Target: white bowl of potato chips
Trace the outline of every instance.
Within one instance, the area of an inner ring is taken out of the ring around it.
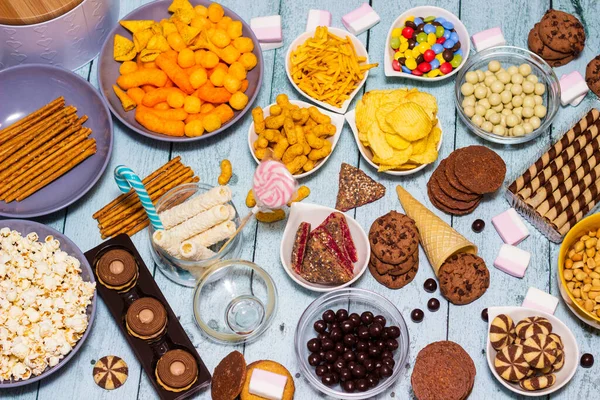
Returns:
[[[292,167],[290,172],[297,178],[304,178],[317,171],[328,159],[333,152],[339,139],[344,123],[344,116],[324,110],[308,103],[296,100],[288,100],[287,95],[279,94],[276,102],[262,109],[262,114],[265,126],[260,136],[256,131],[257,111],[260,107],[256,107],[252,112],[253,120],[249,128],[248,137],[248,143],[252,156],[258,164],[268,149],[272,150],[274,157],[283,161],[286,166],[292,163],[299,163],[296,167]],[[302,134],[307,131],[306,126],[311,126],[315,134],[309,136],[310,145],[306,140],[306,135],[294,144],[290,144],[287,137],[285,126],[281,126],[270,118],[273,112],[277,113],[273,117],[280,116],[283,109],[290,106],[294,108],[291,113],[295,129],[301,128]],[[310,148],[306,148],[300,155],[293,152],[301,146],[292,147],[299,143],[306,143]],[[280,143],[280,138],[285,138],[285,143]],[[296,110],[300,112],[296,115],[292,114]],[[273,121],[277,125],[270,125]]]
[[[297,37],[288,48],[285,61],[286,73],[292,85],[304,96],[323,108],[342,114],[346,113],[351,102],[354,97],[362,87],[368,76],[369,69],[377,67],[377,63],[369,64],[369,57],[366,49],[362,43],[357,37],[342,29],[327,27],[318,27],[316,31],[306,32]],[[321,67],[324,71],[315,73],[314,66]],[[343,58],[342,69],[336,54]]]
[[[357,104],[356,109],[348,112],[345,116],[353,132],[358,147],[361,154],[366,161],[380,172],[396,176],[406,176],[417,172],[437,159],[442,140],[442,128],[437,115],[437,102],[434,96],[416,89],[398,89],[394,90],[375,90],[367,92]]]

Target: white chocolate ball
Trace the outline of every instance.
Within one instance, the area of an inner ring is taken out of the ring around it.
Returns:
[[[516,126],[520,122],[518,116],[512,113],[511,114],[506,116],[506,122],[507,126],[512,127]]]
[[[491,87],[491,86],[497,79],[495,75],[490,75],[485,78],[484,82],[487,87]]]
[[[496,106],[502,103],[502,99],[500,94],[496,93],[492,93],[489,97],[488,100],[490,105],[492,106]]]
[[[523,103],[523,97],[519,96],[514,96],[512,100],[511,99],[511,104],[515,107],[521,107]]]
[[[507,72],[501,72],[503,73],[499,73],[497,77],[502,83],[506,84],[510,82],[511,78],[510,74]]]
[[[474,107],[476,103],[476,99],[475,99],[474,95],[470,95],[472,96],[465,97],[463,100],[463,108],[467,106],[472,106]]]
[[[522,87],[520,84],[513,84],[513,85],[510,90],[513,95],[519,95],[523,92]]]
[[[524,129],[526,134],[532,133],[534,129],[531,123],[527,122],[526,122],[522,125]]]
[[[468,71],[465,76],[466,82],[473,84],[478,83],[479,81],[477,74],[475,71]]]
[[[545,93],[546,88],[544,84],[542,83],[537,83],[536,82],[534,91],[536,95],[541,95]]]
[[[502,103],[506,105],[512,101],[512,93],[509,91],[505,90],[500,94]]]
[[[512,111],[514,115],[516,115],[520,118],[522,118],[522,107],[514,107]]]
[[[487,95],[487,88],[483,86],[476,87],[474,93],[476,98],[479,99],[485,98]]]
[[[535,75],[532,74],[526,77],[527,81],[534,83],[534,84],[538,82],[539,78]]]
[[[526,96],[523,100],[523,107],[528,107],[533,108],[535,105],[535,101],[533,97],[534,96]]]
[[[523,63],[525,64],[521,64],[518,68],[519,73],[524,77],[526,77],[531,74],[532,70],[531,66],[529,64]]]
[[[500,62],[496,60],[493,60],[488,63],[488,70],[492,72],[496,72],[500,70],[501,68],[501,64]]]
[[[485,121],[481,126],[482,129],[487,132],[492,132],[494,126],[491,122],[487,121]]]
[[[536,117],[540,118],[540,119],[545,117],[547,113],[547,110],[545,106],[543,105],[536,105],[534,108],[534,113]]]
[[[500,136],[504,136],[505,134],[505,129],[503,126],[499,125],[495,125],[493,128],[493,133]]]
[[[507,68],[507,72],[511,75],[517,74],[518,72],[518,67],[513,65]]]
[[[512,113],[512,111],[506,108],[503,111],[502,109],[501,115],[506,116],[511,115]]]
[[[490,115],[488,118],[489,122],[490,122],[495,125],[496,125],[500,124],[501,120],[501,114],[495,112],[495,113]]]
[[[491,71],[488,70],[484,72],[485,77],[491,76],[494,75]]]
[[[483,71],[482,70],[478,70],[476,71],[475,71],[478,77],[478,82],[483,82],[485,78],[485,75]]]
[[[474,93],[475,88],[474,88],[473,84],[469,83],[470,82],[465,82],[461,87],[461,93],[465,96],[469,96]]]
[[[484,121],[482,116],[477,114],[473,116],[472,115],[471,120],[473,123],[474,124],[479,127],[483,124]]]
[[[514,84],[522,84],[524,80],[523,76],[518,73],[511,76],[511,82]]]
[[[475,106],[475,114],[483,117],[484,116],[486,112],[486,108],[483,106],[479,104]]]
[[[523,118],[531,118],[534,114],[534,109],[531,107],[524,106],[522,110],[522,114]]]
[[[490,98],[488,97],[489,98],[485,98],[478,101],[478,104],[482,106],[487,110],[491,108],[491,104],[488,99]]]
[[[527,80],[525,80],[522,84],[523,91],[525,94],[529,94],[533,93],[535,88],[535,84]]]
[[[501,93],[504,89],[504,84],[499,80],[495,80],[490,87],[493,93]]]
[[[525,134],[525,130],[523,126],[524,125],[518,125],[513,128],[513,135],[516,136],[524,136]]]
[[[463,108],[466,116],[470,118],[474,116],[475,114],[475,107],[471,106],[467,106]]]
[[[505,105],[504,104],[504,109],[511,110],[515,107],[511,104],[513,103],[511,102],[509,103]]]
[[[534,98],[535,104],[538,105],[542,105],[543,103],[543,98],[539,95],[535,95]]]
[[[534,129],[538,129],[540,127],[541,123],[540,117],[534,116],[529,119],[529,123],[533,126]]]
[[[504,108],[504,105],[501,103],[496,106],[493,106],[492,109],[497,112],[501,112]]]

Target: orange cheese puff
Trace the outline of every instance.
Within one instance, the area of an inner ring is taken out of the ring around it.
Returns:
[[[208,78],[207,74],[205,69],[199,65],[198,66],[196,66],[200,68],[190,74],[190,82],[192,86],[196,89],[197,89],[206,83]]]
[[[190,76],[196,71],[200,69],[205,69],[200,65],[193,65],[190,67],[184,68],[184,72],[189,76]]]
[[[242,21],[232,21],[227,27],[227,33],[231,39],[234,39],[239,37],[242,36],[242,30],[243,26],[241,22]]]
[[[147,69],[151,69],[156,68],[156,65],[154,61],[150,61],[152,62],[143,62],[142,64],[143,68]]]
[[[237,37],[233,42],[233,46],[241,53],[245,53],[252,52],[254,48],[254,45],[253,40],[247,37]]]
[[[229,105],[225,104],[221,104],[212,110],[209,114],[216,115],[218,116],[221,122],[221,124],[224,124],[234,117],[234,113],[232,109]]]
[[[194,137],[201,136],[204,132],[204,128],[201,120],[195,120],[185,124],[185,135],[189,137]]]
[[[249,81],[246,79],[245,79],[241,82],[241,86],[240,90],[241,92],[245,92],[247,89],[249,85]]]
[[[207,17],[208,11],[207,7],[202,5],[196,5],[194,8],[194,10],[198,16]]]
[[[170,88],[175,86],[172,80],[170,79],[169,78],[164,86],[164,88]]]
[[[218,115],[213,114],[209,114],[204,116],[201,120],[204,128],[207,132],[211,132],[221,128],[222,124],[220,119]]]
[[[134,72],[138,69],[138,66],[136,62],[132,61],[124,61],[119,68],[119,72],[122,76],[123,75]]]
[[[153,91],[157,89],[155,86],[151,85],[144,85],[140,87],[147,93]]]
[[[213,31],[211,36],[210,37],[210,41],[215,45],[220,48],[224,48],[230,44],[231,43],[231,39],[228,35],[226,31],[223,29],[218,28]]]
[[[126,75],[122,75],[117,78],[117,83],[120,88],[126,90],[135,87],[139,87],[145,85],[152,85],[160,87],[164,86],[167,80],[167,74],[161,70],[155,69],[141,69]]]
[[[171,32],[167,37],[167,42],[171,48],[175,50],[176,51],[180,51],[186,48],[186,44],[179,32]]]
[[[204,68],[208,69],[213,68],[219,63],[219,56],[215,53],[211,51],[205,51],[204,56],[201,60],[201,64]]]
[[[187,118],[188,114],[183,108],[179,108],[175,109],[171,108],[166,110],[161,110],[153,108],[151,112],[163,119],[168,120],[179,121],[183,121]]]
[[[172,87],[174,88],[159,88],[148,93],[144,97],[142,102],[143,106],[152,107],[161,102],[166,102],[168,95],[173,92],[180,92],[183,96],[183,92],[178,88]]]
[[[199,113],[195,114],[188,114],[188,116],[184,121],[186,125],[193,121],[202,121],[202,119],[208,114],[204,114]]]
[[[224,11],[221,5],[217,3],[212,3],[208,6],[207,15],[211,22],[215,23],[221,20],[224,15]]]
[[[112,85],[114,91],[117,96],[121,102],[123,109],[127,112],[132,110],[136,107],[137,103],[132,99],[121,89],[116,85]]]
[[[201,100],[196,97],[192,96],[187,96],[185,99],[183,109],[189,114],[195,114],[200,112],[201,106]]]
[[[137,87],[126,90],[127,95],[138,105],[142,104],[142,100],[146,93],[145,94],[144,90],[138,87]]]
[[[252,53],[245,53],[241,55],[240,56],[238,60],[238,61],[242,63],[246,69],[248,71],[254,68],[256,65],[258,61],[256,56]]]
[[[200,50],[196,50],[194,53],[195,57],[195,61],[196,65],[201,65],[201,62],[205,55],[206,51],[207,50],[201,49]]]
[[[194,52],[188,48],[184,48],[179,52],[178,57],[178,63],[181,68],[187,68],[191,67],[195,65],[195,59]]]
[[[154,132],[172,136],[184,136],[185,125],[183,121],[174,121],[163,119],[147,108],[143,106],[138,106],[136,110],[135,117],[136,121],[149,130]]]
[[[169,50],[162,53],[161,54],[165,57],[169,59],[174,62],[177,62],[178,52],[174,50]]]
[[[216,108],[213,104],[206,102],[201,105],[201,109],[200,112],[204,114],[208,113],[215,109]]]
[[[229,25],[233,21],[231,17],[227,16],[224,16],[221,20],[217,22],[217,27],[218,29],[222,29],[226,31]]]
[[[228,69],[228,73],[241,81],[246,79],[247,73],[245,68],[241,63],[236,61],[230,65]]]
[[[222,70],[223,72],[228,73],[229,68],[227,64],[220,62],[216,65],[216,66],[208,71],[207,72],[208,76],[213,75],[211,74],[218,70]]]
[[[216,87],[222,87],[224,84],[225,77],[228,73],[222,69],[216,68],[212,71],[212,72],[209,77],[210,82]]]
[[[182,92],[173,92],[168,94],[167,98],[167,102],[170,107],[175,108],[179,108],[183,107],[185,96]]]
[[[153,109],[158,110],[167,110],[171,109],[171,108],[167,102],[163,102],[156,104],[153,108]]]
[[[187,94],[192,94],[194,90],[190,83],[189,78],[185,72],[181,69],[177,63],[164,56],[164,53],[163,53],[157,57],[155,61],[157,65],[175,84],[177,86]]]
[[[223,86],[232,94],[240,90],[241,86],[241,81],[238,79],[232,76],[233,75],[226,74],[223,81]]]
[[[230,44],[223,49],[220,54],[221,59],[227,63],[227,64],[231,64],[236,61],[240,58],[241,53],[237,48]]]
[[[206,84],[197,89],[197,97],[204,102],[207,102],[216,104],[227,103],[230,99],[232,94],[224,88],[217,88],[213,86],[209,81]]]
[[[236,110],[241,110],[245,108],[248,103],[249,100],[247,96],[243,93],[238,91],[232,95],[229,101],[229,105]]]
[[[202,30],[211,22],[206,18],[202,16],[195,16],[191,21],[190,26],[194,28],[198,28]]]

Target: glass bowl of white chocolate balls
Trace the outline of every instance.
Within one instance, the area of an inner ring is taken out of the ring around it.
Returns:
[[[548,132],[551,124],[558,110],[560,102],[560,90],[559,81],[553,70],[542,58],[527,50],[509,46],[499,46],[484,50],[469,58],[468,62],[458,73],[455,85],[456,106],[461,119],[469,129],[482,138],[496,143],[511,144],[523,143],[534,139],[544,132]]]
[[[197,281],[208,268],[219,261],[238,258],[243,238],[241,232],[228,243],[229,238],[234,235],[240,224],[240,219],[232,200],[232,192],[228,186],[213,186],[201,183],[190,183],[175,187],[160,197],[155,206],[164,229],[156,230],[150,224],[149,231],[150,248],[154,260],[163,274],[173,281],[183,286],[194,287]],[[220,250],[227,243],[226,247]]]

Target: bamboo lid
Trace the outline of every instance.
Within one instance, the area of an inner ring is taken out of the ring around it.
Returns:
[[[48,21],[66,13],[74,8],[85,0],[19,0],[15,1],[11,0],[0,0],[0,24],[11,25],[30,25]]]

